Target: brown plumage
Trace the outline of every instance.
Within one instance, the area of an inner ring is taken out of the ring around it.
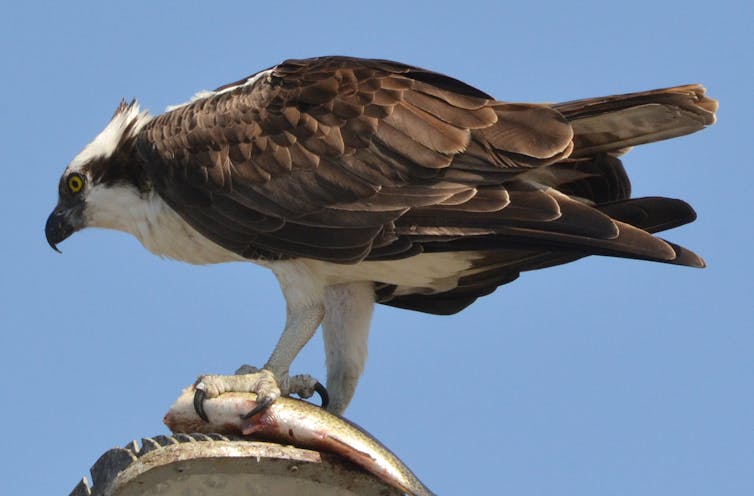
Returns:
[[[214,95],[191,102],[153,119],[134,140],[148,176],[163,199],[199,232],[229,250],[250,258],[313,258],[341,264],[404,258],[427,252],[465,251],[484,252],[474,271],[461,277],[457,288],[436,294],[397,294],[394,286],[376,281],[378,298],[386,304],[433,313],[454,313],[525,271],[565,263],[592,254],[626,257],[701,267],[704,262],[691,252],[649,234],[694,221],[694,210],[681,200],[662,198],[630,198],[630,183],[619,158],[629,147],[691,133],[713,123],[716,102],[704,96],[704,88],[694,85],[548,105],[505,103],[451,77],[393,62],[339,57],[290,60],[254,78],[219,88]]]

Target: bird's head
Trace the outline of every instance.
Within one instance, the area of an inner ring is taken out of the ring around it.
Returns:
[[[119,223],[120,214],[128,198],[137,197],[147,187],[145,174],[134,155],[134,138],[151,118],[147,112],[140,111],[138,104],[134,100],[129,104],[122,100],[112,118],[104,130],[75,157],[66,168],[60,180],[58,190],[58,203],[46,221],[45,232],[47,240],[51,247],[59,252],[57,245],[75,232],[87,227],[123,228]]]

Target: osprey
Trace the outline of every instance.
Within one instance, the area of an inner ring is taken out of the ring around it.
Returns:
[[[693,133],[714,122],[717,105],[699,84],[552,104],[508,103],[445,75],[391,61],[338,57],[286,61],[242,80],[196,96],[156,117],[122,101],[106,128],[69,163],[59,183],[59,202],[45,224],[46,237],[52,248],[83,227],[111,228],[131,233],[152,253],[195,264],[250,261],[271,269],[277,277],[287,303],[287,319],[281,336],[264,368],[243,367],[234,376],[204,375],[196,382],[198,413],[203,399],[231,390],[256,392],[265,405],[283,393],[310,396],[319,384],[309,376],[289,376],[289,365],[321,324],[323,329],[331,412],[342,413],[351,399],[366,360],[369,325],[374,302],[434,314],[454,314],[524,272],[558,265],[596,254],[703,268],[705,262],[693,252],[652,235],[695,220],[694,210],[682,200],[659,197],[630,198],[630,183],[619,157],[633,146]]]

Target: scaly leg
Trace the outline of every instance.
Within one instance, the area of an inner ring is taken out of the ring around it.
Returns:
[[[324,294],[324,284],[302,263],[294,261],[282,261],[271,266],[279,281],[287,301],[287,315],[285,328],[268,361],[260,371],[246,366],[242,367],[239,372],[255,371],[231,376],[221,375],[204,375],[199,377],[195,384],[195,407],[200,417],[207,419],[202,407],[203,399],[218,396],[225,392],[253,392],[258,395],[260,408],[251,413],[256,413],[282,395],[296,394],[305,398],[310,397],[318,386],[318,382],[306,374],[289,377],[289,370],[292,362],[306,343],[310,340],[325,315]]]
[[[372,313],[375,301],[373,282],[357,282],[330,286],[325,290],[325,301],[326,313],[322,324],[327,366],[327,388],[330,399],[328,411],[340,415],[345,411],[353,396],[360,376],[363,372],[367,355],[367,343]]]

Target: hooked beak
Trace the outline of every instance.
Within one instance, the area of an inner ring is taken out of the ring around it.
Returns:
[[[45,230],[46,239],[51,247],[60,254],[61,252],[56,246],[82,227],[80,209],[75,207],[62,208],[59,204],[49,216],[46,223]]]

